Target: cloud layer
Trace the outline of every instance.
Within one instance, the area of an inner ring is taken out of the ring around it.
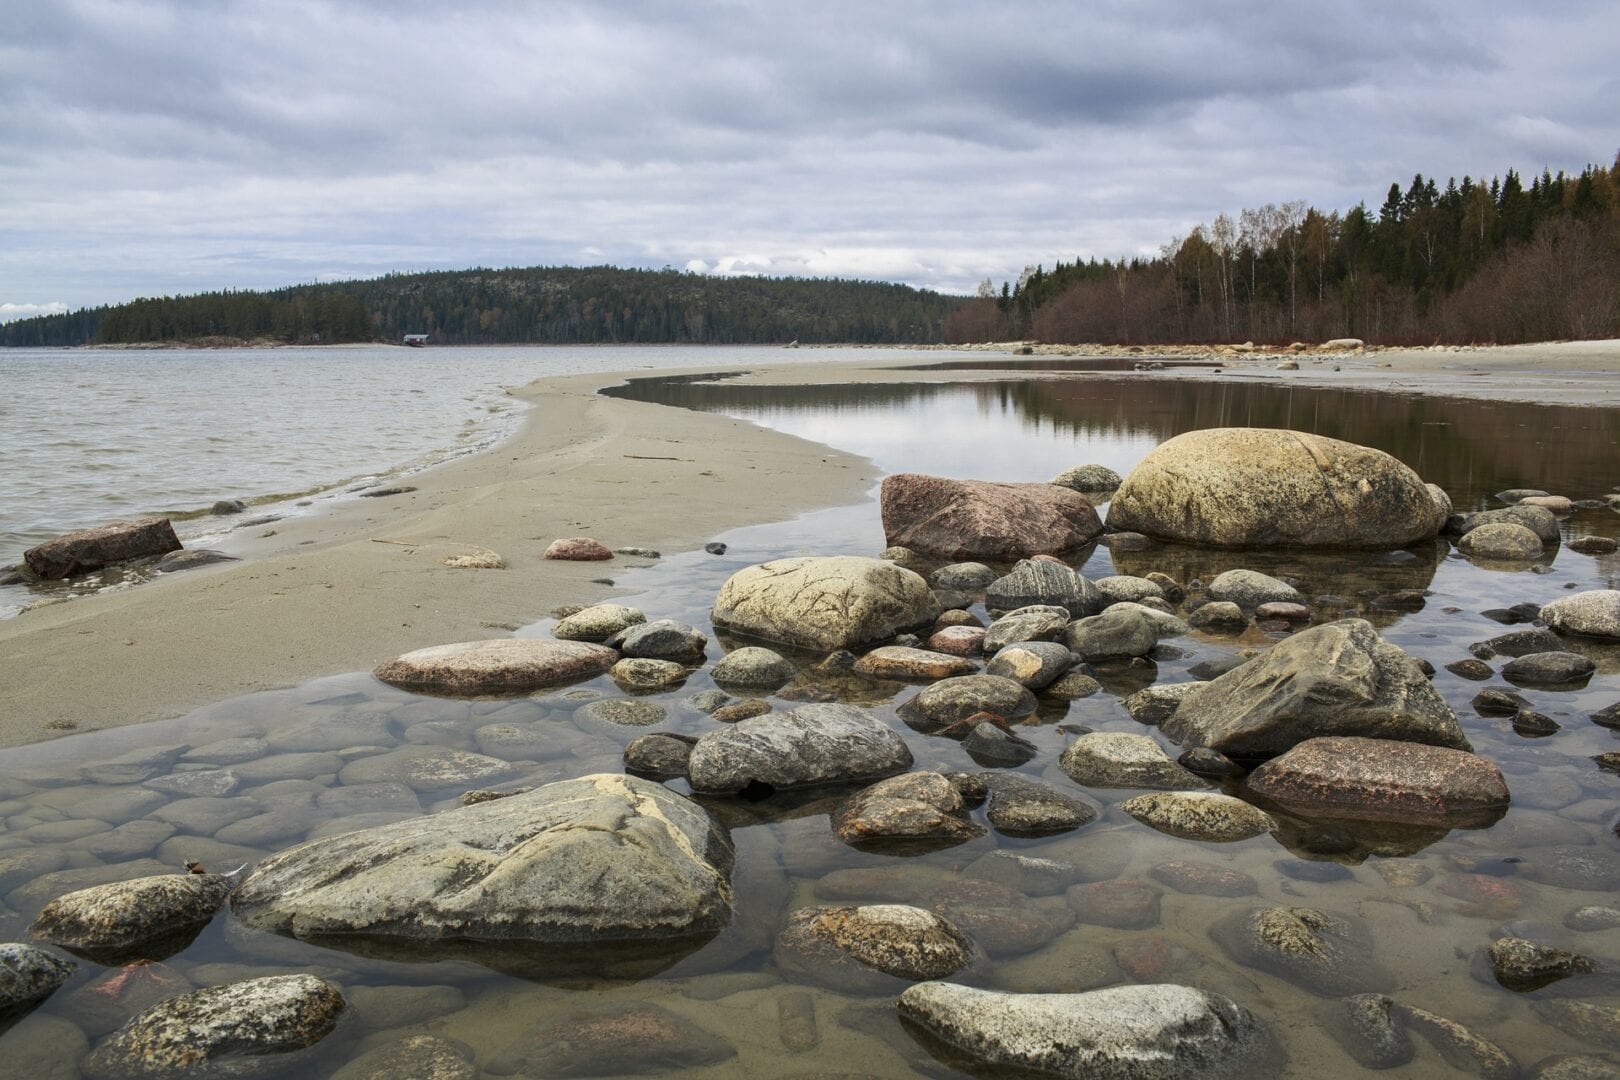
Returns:
[[[0,54],[0,319],[39,305],[95,303],[153,293],[264,286],[413,269],[545,263],[669,264],[707,271],[866,276],[966,292],[981,278],[1015,278],[1024,263],[1145,252],[1222,210],[1297,197],[1343,208],[1411,175],[1574,168],[1620,149],[1612,43],[1620,40],[1620,10],[1605,2],[1311,5],[1293,3],[863,4],[410,2],[61,0],[16,6]]]

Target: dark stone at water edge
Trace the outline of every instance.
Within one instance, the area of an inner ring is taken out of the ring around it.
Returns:
[[[84,1061],[84,1072],[93,1080],[125,1080],[130,1077],[158,1080],[257,1077],[295,1068],[298,1060],[290,1055],[316,1044],[333,1030],[347,1003],[334,985],[313,976],[301,974],[255,979],[191,992],[163,1001],[130,1019]]]
[[[1577,688],[1584,685],[1596,669],[1594,662],[1581,654],[1560,651],[1530,653],[1512,660],[1502,668],[1503,677],[1518,685],[1549,688]]]
[[[723,555],[727,552],[728,548],[726,544],[721,542],[709,542],[704,545],[704,551],[709,554],[718,556]]]
[[[895,474],[884,479],[880,495],[882,519],[888,545],[905,547],[922,554],[957,560],[1009,561],[1038,554],[1059,554],[1083,547],[1102,532],[1102,524],[1091,502],[1076,491],[1050,484],[967,481],[916,474]]]
[[[1489,955],[1496,979],[1503,987],[1520,992],[1532,991],[1565,978],[1597,971],[1597,965],[1590,959],[1569,951],[1545,946],[1522,938],[1506,937],[1494,941],[1489,948]]]
[[[55,580],[84,574],[115,564],[145,557],[162,555],[182,547],[168,518],[151,517],[120,522],[58,536],[24,552],[24,560],[31,571],[41,579]]]
[[[243,500],[239,499],[227,499],[217,501],[210,507],[210,514],[217,516],[224,516],[237,514],[245,511],[249,505]]]

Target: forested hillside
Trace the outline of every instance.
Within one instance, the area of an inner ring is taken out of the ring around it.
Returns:
[[[155,299],[15,322],[0,328],[0,344],[40,346],[229,339],[269,339],[290,343],[336,343],[377,340],[398,342],[406,334],[428,334],[433,344],[572,343],[781,343],[785,342],[924,343],[943,341],[945,320],[964,300],[896,284],[848,280],[715,277],[680,272],[591,267],[448,271],[296,287],[269,292],[225,292]]]
[[[1407,185],[1393,184],[1375,213],[1362,204],[1342,214],[1292,202],[1242,211],[1235,220],[1224,214],[1163,246],[1159,257],[1115,262],[1096,259],[1027,270],[1017,285],[981,285],[979,298],[950,317],[948,340],[966,342],[1030,338],[1063,343],[1289,342],[1351,336],[1382,344],[1493,343],[1620,336],[1620,164],[1588,167],[1575,177],[1544,172],[1527,186],[1511,169],[1503,178],[1438,181],[1418,175]]]

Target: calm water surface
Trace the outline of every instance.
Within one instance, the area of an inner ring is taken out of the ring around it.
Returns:
[[[870,996],[793,981],[771,959],[774,937],[789,912],[801,906],[872,901],[936,902],[970,888],[990,960],[978,980],[1002,990],[1057,992],[1139,981],[1181,982],[1230,995],[1269,1024],[1289,1056],[1281,1075],[1318,1078],[1362,1072],[1323,1028],[1336,1003],[1226,955],[1207,928],[1230,911],[1276,905],[1316,908],[1369,929],[1379,990],[1467,1025],[1530,1067],[1549,1055],[1606,1050],[1547,1023],[1546,1011],[1569,999],[1620,1005],[1620,990],[1608,974],[1564,981],[1525,995],[1499,987],[1482,964],[1483,949],[1505,931],[1620,962],[1620,929],[1575,932],[1564,924],[1573,908],[1612,904],[1620,882],[1614,777],[1589,760],[1617,742],[1587,716],[1620,698],[1620,653],[1587,646],[1601,672],[1579,691],[1520,691],[1561,729],[1530,740],[1469,705],[1481,686],[1444,670],[1475,642],[1506,630],[1480,611],[1613,584],[1616,560],[1556,549],[1533,567],[1477,568],[1442,543],[1381,556],[1096,549],[1076,562],[1088,576],[1162,570],[1185,582],[1241,565],[1294,576],[1325,618],[1351,613],[1372,620],[1386,637],[1439,667],[1435,680],[1479,753],[1502,765],[1515,798],[1511,811],[1488,829],[1444,831],[1339,826],[1284,816],[1279,834],[1224,846],[1177,840],[1140,825],[1117,808],[1134,790],[1086,789],[1103,814],[1084,828],[1040,841],[988,835],[953,848],[907,859],[853,850],[836,839],[827,818],[846,792],[710,802],[737,841],[737,917],[718,937],[649,977],[511,976],[469,958],[405,964],[247,930],[224,913],[186,950],[131,975],[84,962],[74,980],[0,1040],[14,1054],[43,1047],[67,1061],[154,997],[255,975],[307,970],[340,982],[354,1004],[347,1021],[294,1075],[324,1075],[361,1050],[418,1030],[463,1041],[488,1075],[506,1075],[508,1046],[558,1024],[580,1024],[616,1003],[651,1002],[724,1039],[737,1054],[719,1065],[677,1070],[669,1044],[644,1047],[643,1063],[691,1077],[853,1073],[882,1076],[957,1076],[897,1022],[892,992]],[[519,786],[620,769],[623,745],[652,729],[702,733],[715,724],[684,701],[713,685],[703,666],[679,690],[654,696],[666,718],[652,728],[614,729],[577,712],[586,701],[622,695],[606,678],[525,699],[457,702],[406,694],[360,673],[221,703],[176,721],[78,736],[8,752],[0,768],[0,871],[6,940],[18,940],[43,902],[73,887],[175,869],[187,858],[228,870],[305,839],[452,806],[464,786],[363,788],[343,780],[348,763],[418,745],[488,754],[506,763],[492,784]],[[1045,380],[962,387],[906,386],[761,391],[727,384],[637,384],[634,395],[726,412],[873,456],[886,471],[917,470],[996,479],[1042,479],[1084,460],[1126,469],[1154,444],[1183,429],[1234,423],[1304,426],[1395,451],[1468,506],[1507,486],[1538,486],[1574,497],[1598,497],[1615,483],[1613,413],[1151,381]],[[650,617],[688,620],[711,634],[711,661],[733,643],[715,637],[707,612],[720,583],[743,565],[791,554],[875,553],[885,545],[875,504],[866,503],[729,533],[725,556],[684,553],[608,571]],[[1192,665],[1276,640],[1252,626],[1239,638],[1196,634],[1166,641],[1150,665],[1099,671],[1105,692],[1071,703],[1049,702],[1020,730],[1041,752],[1019,771],[1069,793],[1080,792],[1055,764],[1074,726],[1155,734],[1126,715],[1119,698],[1146,683],[1187,681]],[[808,656],[799,679],[869,706],[904,733],[921,769],[980,770],[957,742],[911,732],[893,712],[916,688],[814,675]],[[226,767],[236,787],[203,805],[142,783],[91,784],[82,770],[131,749],[169,747],[152,780]],[[1070,888],[1108,881],[1144,901],[1127,917],[1065,890],[961,884],[993,875],[996,850],[1064,861]],[[1170,860],[1202,861],[1251,876],[1256,894],[1234,899],[1178,893],[1152,874]],[[1565,522],[1566,536],[1620,534],[1620,514],[1583,509]],[[1385,1076],[1465,1076],[1419,1038],[1415,1062]],[[1428,592],[1420,612],[1385,610],[1377,598],[1403,588]],[[1015,942],[994,932],[1004,918],[1034,929]],[[549,636],[550,619],[520,633]]]

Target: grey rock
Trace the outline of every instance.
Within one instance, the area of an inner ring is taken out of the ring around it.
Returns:
[[[1564,925],[1570,929],[1582,932],[1620,928],[1620,908],[1598,905],[1584,905],[1570,911],[1564,918]]]
[[[1181,702],[1198,683],[1157,684],[1131,694],[1121,703],[1134,720],[1145,725],[1156,725],[1169,718],[1179,706]]]
[[[1609,641],[1620,641],[1620,590],[1588,590],[1558,599],[1542,607],[1539,618],[1558,633]]]
[[[633,626],[646,623],[646,615],[638,609],[618,604],[605,603],[587,607],[560,620],[552,630],[554,637],[563,640],[574,640],[601,643]]]
[[[775,955],[778,966],[791,977],[800,976],[845,993],[855,990],[882,991],[894,988],[896,980],[915,981],[946,978],[975,962],[979,951],[963,932],[944,917],[922,908],[895,903],[846,907],[805,908],[792,913],[776,942]]]
[[[471,696],[525,693],[596,676],[608,670],[619,658],[615,651],[589,642],[530,639],[496,639],[436,646],[407,653],[378,667],[373,674],[382,681],[407,690],[449,696]]]
[[[1397,1013],[1407,1026],[1415,1030],[1427,1040],[1447,1063],[1460,1071],[1489,1080],[1513,1080],[1518,1074],[1517,1064],[1504,1050],[1456,1022],[1419,1008],[1397,1004]]]
[[[980,721],[962,740],[962,748],[977,764],[992,768],[1013,768],[1031,761],[1038,753],[1038,748],[1029,741],[988,721]]]
[[[1553,1000],[1543,999],[1533,1003],[1532,1008],[1543,1021],[1566,1033],[1612,1050],[1620,1050],[1620,1006],[1573,1000]]]
[[[174,825],[159,821],[147,820],[135,820],[86,838],[81,844],[82,848],[95,857],[110,862],[122,862],[150,854],[157,846],[170,838],[177,831]]]
[[[148,780],[145,786],[162,793],[195,797],[222,797],[231,795],[240,787],[240,777],[228,769],[201,769],[173,773]]]
[[[1275,907],[1233,912],[1211,925],[1209,935],[1233,960],[1275,974],[1317,995],[1336,997],[1391,986],[1392,979],[1372,960],[1372,939],[1362,924],[1309,908]]]
[[[843,802],[831,817],[834,832],[847,844],[861,846],[897,843],[934,847],[957,844],[984,835],[984,829],[968,818],[961,795],[943,775],[933,772],[917,772],[893,776],[861,790]]]
[[[986,631],[981,644],[982,651],[990,656],[1007,645],[1027,641],[1055,641],[1064,631],[1071,619],[1066,609],[1047,605],[1035,605],[1010,612],[993,621]]]
[[[1163,591],[1159,585],[1145,578],[1125,575],[1115,575],[1097,579],[1094,584],[1100,593],[1112,603],[1140,602],[1150,598],[1158,600],[1164,599]]]
[[[1502,675],[1509,681],[1522,686],[1555,688],[1584,685],[1597,668],[1592,660],[1578,653],[1555,651],[1526,654],[1511,660],[1502,668]]]
[[[761,647],[744,647],[730,652],[711,668],[711,676],[717,684],[748,689],[774,690],[786,684],[795,676],[796,670],[792,663],[775,651]]]
[[[1270,815],[1239,799],[1213,792],[1195,791],[1164,791],[1134,797],[1120,804],[1122,810],[1139,821],[1159,831],[1185,839],[1215,842],[1234,842],[1276,831],[1277,825]]]
[[[1305,599],[1294,587],[1276,578],[1252,570],[1234,569],[1221,573],[1208,586],[1205,593],[1211,600],[1236,603],[1242,610],[1251,611],[1264,603],[1279,602],[1303,604]]]
[[[1537,846],[1525,852],[1520,867],[1522,873],[1531,880],[1560,888],[1610,892],[1620,889],[1620,863],[1605,850],[1585,844],[1553,844]]]
[[[1102,688],[1100,683],[1090,675],[1076,669],[1072,669],[1067,673],[1044,688],[1041,693],[1045,697],[1060,700],[1075,700],[1091,696],[1099,692]]]
[[[1089,823],[1098,816],[1097,808],[1084,800],[1060,792],[1043,783],[1018,774],[992,772],[980,774],[988,793],[986,817],[996,831],[1005,835],[1023,837],[1045,836],[1073,830]]]
[[[998,616],[1031,606],[1047,606],[1064,608],[1071,617],[1081,617],[1101,611],[1108,601],[1089,580],[1067,566],[1054,561],[1025,559],[1018,562],[1009,573],[995,580],[986,589],[985,605],[990,614]]]
[[[676,661],[647,658],[625,658],[614,664],[610,670],[610,674],[615,683],[626,691],[658,691],[670,689],[681,684],[689,673],[686,667]]]
[[[1082,870],[1072,863],[1063,860],[1026,855],[1011,851],[997,850],[986,854],[968,865],[961,872],[963,876],[994,882],[1030,896],[1050,895],[1058,893],[1083,878]]]
[[[1053,478],[1050,483],[1075,490],[1084,494],[1108,492],[1118,488],[1122,482],[1121,476],[1115,471],[1105,466],[1097,464],[1080,464],[1065,470]]]
[[[1507,522],[1478,525],[1467,532],[1457,541],[1458,550],[1464,554],[1480,559],[1510,561],[1532,560],[1540,556],[1543,550],[1543,542],[1534,531],[1522,525]]]
[[[17,943],[0,944],[0,1017],[12,1018],[42,1002],[71,977],[77,965],[32,945]]]
[[[179,756],[191,748],[187,744],[169,744],[134,750],[105,761],[81,767],[78,774],[89,783],[107,785],[135,784],[168,773]]]
[[[268,741],[256,736],[244,736],[218,740],[193,748],[182,755],[180,761],[225,766],[248,761],[264,756],[269,750]]]
[[[118,964],[141,959],[160,960],[184,947],[210,921],[232,887],[231,879],[217,874],[182,873],[152,876],[86,888],[58,897],[45,906],[29,928],[29,934],[103,963]]]
[[[913,757],[898,733],[860,707],[835,704],[811,704],[786,712],[754,717],[701,736],[690,754],[688,775],[694,791],[713,793],[738,793],[757,784],[779,789],[875,780],[907,770]]]
[[[1208,746],[1229,755],[1269,755],[1281,753],[1307,738],[1329,735],[1351,735],[1404,740],[1471,750],[1452,711],[1410,656],[1378,636],[1365,620],[1349,619],[1313,627],[1277,643],[1269,652],[1189,692],[1173,715],[1160,725],[1168,736],[1184,746]]]
[[[516,768],[508,762],[478,754],[436,746],[408,745],[386,753],[361,758],[342,767],[338,780],[345,785],[380,783],[398,783],[418,792],[438,792],[453,788],[465,788],[503,780],[516,774]]]
[[[1393,999],[1381,994],[1364,993],[1345,998],[1342,1002],[1343,1012],[1331,1018],[1328,1027],[1350,1055],[1364,1068],[1378,1070],[1395,1068],[1411,1062],[1416,1049],[1396,1012],[1397,1006]]]
[[[1118,604],[1097,615],[1080,619],[1070,624],[1062,638],[1063,643],[1082,661],[1092,661],[1146,656],[1156,647],[1159,636],[1155,622],[1137,611]]]
[[[160,557],[154,565],[158,573],[172,573],[230,561],[239,561],[238,557],[214,549],[195,548],[171,552]]]
[[[757,638],[819,651],[856,647],[892,638],[895,634],[931,624],[937,613],[927,583],[921,576],[885,560],[852,557],[783,559],[743,569],[724,582],[711,615],[715,625]]]
[[[989,991],[945,982],[927,982],[908,988],[899,999],[900,1015],[964,1057],[976,1070],[1097,1080],[1168,1080],[1182,1077],[1229,1078],[1247,1076],[1269,1055],[1268,1035],[1250,1012],[1223,997],[1188,987],[1166,984],[1113,987],[1076,994],[1024,994]]]
[[[1048,641],[1027,641],[1009,644],[998,650],[986,667],[986,674],[1009,679],[1031,690],[1039,690],[1053,683],[1073,666],[1075,658],[1068,648],[1060,643]]]
[[[478,1072],[471,1049],[450,1039],[424,1034],[409,1034],[398,1040],[374,1047],[356,1057],[332,1074],[332,1080],[477,1080]]]
[[[1488,951],[1496,980],[1505,987],[1518,992],[1531,991],[1572,976],[1597,971],[1597,965],[1590,959],[1573,952],[1544,945],[1519,937],[1504,937],[1493,941]]]
[[[935,732],[982,712],[989,712],[1011,722],[1035,714],[1037,704],[1033,694],[1018,682],[997,676],[985,674],[963,676],[942,680],[924,688],[898,708],[898,714],[905,723],[923,733]]]
[[[1066,748],[1059,759],[1060,766],[1077,784],[1094,787],[1196,790],[1210,787],[1205,781],[1173,761],[1155,741],[1145,735],[1113,732],[1093,732],[1079,737]]]
[[[624,698],[608,698],[589,702],[579,708],[575,714],[577,720],[615,727],[645,727],[662,723],[666,716],[664,707],[657,702]]]
[[[696,740],[688,736],[681,736],[671,733],[657,733],[639,737],[626,746],[623,756],[626,772],[660,781],[686,776],[692,746]]]
[[[982,563],[976,562],[964,562],[946,565],[933,572],[929,577],[930,582],[936,589],[940,588],[958,591],[971,594],[983,591],[1000,576],[994,569]]]
[[[1471,513],[1463,516],[1456,533],[1460,537],[1484,525],[1499,524],[1516,524],[1529,529],[1544,543],[1558,543],[1561,535],[1557,517],[1551,511],[1539,506],[1516,506],[1501,509]]]
[[[663,660],[679,663],[694,663],[703,657],[708,641],[707,636],[689,624],[666,619],[631,626],[607,639],[606,646],[615,648],[627,658]]]
[[[1212,601],[1200,605],[1189,613],[1188,622],[1192,627],[1212,633],[1236,633],[1246,628],[1249,622],[1248,617],[1236,603],[1229,601]]]
[[[653,783],[632,777],[599,774],[544,786],[522,794],[299,845],[263,861],[232,894],[231,909],[247,925],[299,936],[343,934],[428,943],[465,940],[553,945],[664,940],[710,933],[725,925],[731,914],[730,870],[734,856],[729,834],[695,804]]]
[[[354,1021],[367,1028],[398,1028],[423,1023],[440,1016],[460,1010],[465,1004],[465,995],[460,988],[443,984],[418,986],[355,986],[348,989],[348,1001],[352,1009]]]
[[[1620,1075],[1620,1056],[1610,1055],[1557,1054],[1548,1057],[1537,1063],[1534,1072],[1530,1074],[1534,1080],[1613,1080]]]
[[[90,1080],[120,1080],[133,1076],[163,1080],[257,1077],[296,1067],[298,1059],[292,1055],[319,1042],[334,1029],[346,1002],[333,984],[309,975],[283,975],[208,988],[171,998],[136,1015],[96,1048],[83,1064]]]
[[[517,1075],[527,1078],[614,1076],[652,1072],[672,1072],[685,1068],[719,1064],[734,1057],[736,1052],[728,1041],[657,1005],[644,1002],[626,1002],[596,1007],[580,1008],[557,1017],[548,1017],[487,1059],[485,1070],[494,1075]]]

